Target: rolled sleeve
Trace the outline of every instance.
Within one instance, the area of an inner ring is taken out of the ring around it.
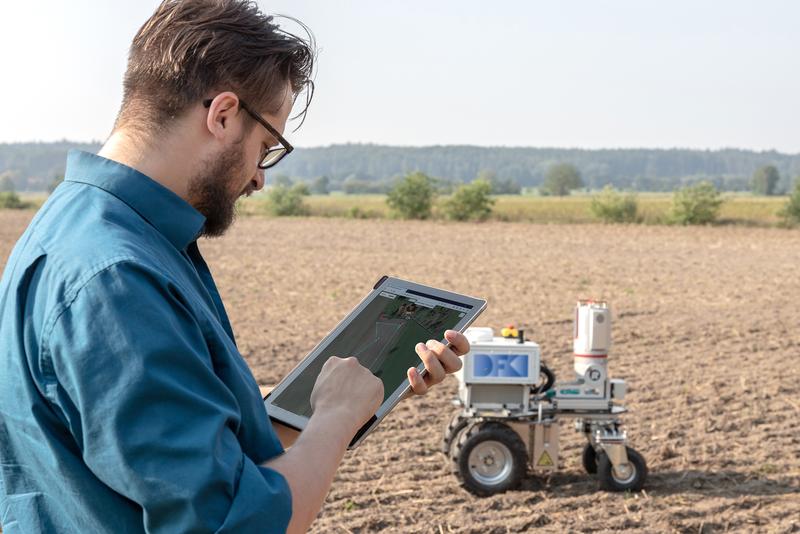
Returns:
[[[51,399],[59,408],[91,472],[106,485],[142,508],[143,528],[149,532],[284,532],[291,517],[291,493],[285,478],[276,471],[258,466],[243,450],[238,438],[243,433],[239,401],[219,375],[221,363],[212,357],[195,310],[189,308],[178,289],[157,273],[130,262],[121,262],[103,270],[82,287],[68,307],[55,320],[46,345],[56,379]]]
[[[291,493],[287,482],[283,475],[272,469],[256,465],[248,457],[243,457],[243,467],[239,480],[239,484],[227,517],[218,532],[223,533],[231,533],[248,532],[253,529],[253,525],[261,525],[259,532],[284,532],[291,518]],[[265,507],[261,498],[266,493],[274,497],[270,506]]]

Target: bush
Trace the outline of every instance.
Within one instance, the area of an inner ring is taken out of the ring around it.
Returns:
[[[592,198],[590,208],[593,214],[598,218],[607,223],[631,223],[638,222],[637,213],[638,207],[638,203],[635,195],[631,194],[623,195],[618,192],[610,185],[606,185],[600,193]]]
[[[800,177],[797,178],[795,185],[794,190],[788,202],[784,206],[778,214],[783,217],[787,225],[791,225],[800,223]]]
[[[22,201],[18,195],[18,194],[12,191],[6,192],[0,192],[0,209],[24,209],[28,207],[28,204]]]
[[[775,166],[771,165],[767,165],[756,170],[751,181],[751,186],[754,193],[758,195],[763,195],[770,196],[776,194],[776,187],[780,179],[779,172]]]
[[[301,183],[291,187],[281,184],[272,186],[267,193],[267,211],[271,214],[277,216],[300,216],[308,214],[308,209],[303,201],[303,197],[308,195],[308,187]]]
[[[299,182],[294,185],[291,189],[301,196],[311,196],[311,191],[307,183]]]
[[[311,184],[311,190],[314,194],[321,195],[328,195],[330,192],[330,179],[326,176],[320,176],[313,180]]]
[[[426,219],[430,217],[433,201],[435,196],[434,183],[430,177],[420,172],[415,172],[409,174],[396,185],[389,193],[387,197],[387,205],[403,219]]]
[[[488,180],[482,179],[478,179],[470,184],[466,184],[459,187],[452,196],[444,205],[444,212],[447,219],[462,221],[468,220],[483,221],[487,219],[491,214],[493,205],[495,200],[490,197],[492,185]]]
[[[689,225],[709,224],[715,221],[718,215],[719,209],[723,201],[717,189],[709,181],[703,181],[691,186],[684,187],[676,191],[673,197],[672,204],[669,214],[669,221],[676,224]]]
[[[14,182],[11,177],[12,173],[11,171],[7,171],[0,175],[0,193],[13,192],[16,190]]]
[[[484,180],[488,181],[491,187],[491,194],[496,195],[521,195],[522,189],[518,182],[511,178],[500,178],[494,171],[488,170],[483,170],[478,173],[476,180]]]
[[[345,217],[353,219],[372,219],[381,218],[381,214],[373,210],[369,210],[363,209],[358,206],[353,206],[345,213]]]
[[[573,190],[584,186],[579,171],[574,165],[567,163],[559,163],[550,166],[547,170],[544,183],[540,189],[540,193],[544,195],[565,196]]]

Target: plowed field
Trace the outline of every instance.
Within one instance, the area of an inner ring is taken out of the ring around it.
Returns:
[[[318,532],[582,532],[800,532],[800,231],[732,227],[686,228],[644,226],[540,225],[510,223],[464,224],[307,218],[289,219],[244,218],[224,238],[201,243],[224,298],[242,351],[260,384],[274,384],[346,314],[384,273],[488,298],[489,306],[477,324],[497,327],[513,321],[542,346],[545,361],[561,379],[572,378],[571,339],[574,300],[590,296],[609,300],[614,314],[613,347],[609,362],[610,374],[628,381],[626,427],[631,445],[643,454],[651,471],[644,493],[612,494],[597,491],[595,480],[581,470],[580,457],[583,438],[562,422],[561,469],[547,478],[529,474],[519,490],[479,499],[461,489],[439,450],[442,426],[452,412],[457,382],[451,377],[426,396],[403,402],[356,452],[347,455],[313,531]],[[0,263],[33,214],[0,212]]]

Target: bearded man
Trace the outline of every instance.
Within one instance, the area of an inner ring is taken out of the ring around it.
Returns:
[[[275,532],[306,530],[319,512],[350,438],[375,411],[383,398],[382,383],[353,358],[331,358],[322,370],[312,394],[313,417],[301,435],[271,424],[254,377],[237,349],[234,335],[212,275],[197,245],[199,236],[221,236],[232,222],[236,199],[264,187],[264,172],[293,151],[283,133],[297,95],[310,94],[314,44],[283,31],[253,3],[241,0],[166,0],[140,29],[130,48],[122,105],[112,132],[98,155],[71,151],[64,180],[36,215],[10,255],[0,285],[0,515],[4,533]],[[411,388],[419,395],[461,366],[457,354],[469,350],[465,337],[455,332],[446,333],[453,350],[436,341],[416,348],[428,371],[426,378],[409,369]]]

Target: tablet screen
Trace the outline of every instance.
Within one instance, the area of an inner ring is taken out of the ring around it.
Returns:
[[[416,344],[430,339],[443,340],[445,330],[454,328],[472,306],[422,293],[414,295],[412,290],[402,295],[382,290],[322,351],[318,357],[300,373],[290,386],[282,391],[272,400],[273,404],[290,412],[307,417],[311,416],[310,396],[317,377],[326,360],[332,356],[357,358],[361,364],[383,381],[385,400],[396,391],[406,378],[406,371],[411,367],[418,367],[421,362],[415,351]]]

